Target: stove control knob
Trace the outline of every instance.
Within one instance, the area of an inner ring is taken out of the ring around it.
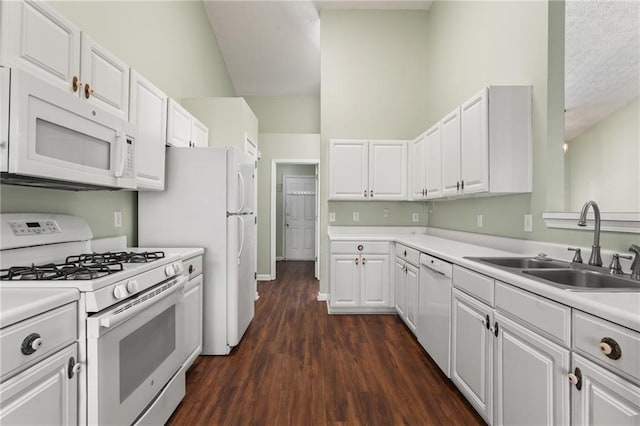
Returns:
[[[170,277],[176,274],[176,272],[173,266],[171,265],[170,265],[165,268],[165,275],[168,277]]]
[[[175,262],[173,265],[174,268],[176,273],[180,273],[184,270],[183,266],[181,262]]]
[[[116,286],[113,292],[114,297],[117,299],[121,299],[127,296],[127,290],[124,285],[119,285],[117,286]]]
[[[126,288],[129,293],[137,293],[139,290],[139,285],[137,281],[135,280],[131,280],[127,282]]]

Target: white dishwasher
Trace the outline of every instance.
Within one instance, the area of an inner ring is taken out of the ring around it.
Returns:
[[[450,377],[449,363],[450,355],[451,300],[452,286],[452,265],[440,259],[421,253],[420,258],[419,306],[417,325],[417,336],[420,343],[427,352],[448,377]]]

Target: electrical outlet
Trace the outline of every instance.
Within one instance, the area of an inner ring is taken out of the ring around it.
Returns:
[[[122,227],[122,212],[120,211],[114,211],[114,226],[115,228],[119,228]]]
[[[329,215],[329,222],[334,222],[336,221],[336,217],[335,212],[330,212]]]
[[[358,222],[359,220],[359,212],[353,212],[353,220],[354,222]]]
[[[412,213],[412,222],[418,222],[419,220],[419,213]]]
[[[482,228],[483,226],[483,215],[481,214],[477,214],[477,227]]]
[[[384,218],[388,218],[389,216],[389,210],[388,208],[384,208],[383,211],[383,216]]]
[[[524,217],[524,231],[527,232],[532,232],[532,215],[530,214],[525,214]]]

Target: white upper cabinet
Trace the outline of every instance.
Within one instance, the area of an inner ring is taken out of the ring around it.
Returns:
[[[8,1],[2,3],[2,33],[1,62],[22,69],[40,78],[99,107],[111,112],[124,120],[128,120],[129,94],[129,66],[117,58],[99,45],[45,2],[27,0]]]
[[[76,91],[72,88],[74,77],[79,80],[80,74],[80,29],[50,7],[47,3],[40,1],[2,1],[2,19],[0,27],[2,32],[1,59],[2,63],[25,70],[69,92]]]
[[[425,156],[426,160],[425,183],[425,193],[426,199],[432,199],[442,197],[442,176],[441,136],[441,124],[437,123],[425,132]]]
[[[407,200],[407,152],[408,146],[406,141],[386,140],[367,141],[363,140],[331,140],[329,144],[329,198],[335,200],[365,200],[369,199],[392,200]]]
[[[425,199],[426,179],[427,168],[426,167],[426,132],[425,132],[409,143],[409,160],[410,180],[409,200],[421,200]]]
[[[190,113],[175,100],[169,98],[168,105],[167,144],[176,147],[204,147],[208,146],[208,131],[207,127],[190,114]]]
[[[531,166],[531,86],[488,86],[475,95],[441,120],[442,132],[442,196],[459,196],[482,193],[491,194],[521,193],[530,192],[532,187]]]
[[[132,70],[131,75],[130,114],[129,118],[131,123],[137,126],[138,132],[136,140],[136,174],[138,189],[164,190],[164,186],[167,103],[168,96],[136,72]]]
[[[84,84],[80,96],[85,98],[91,103],[108,110],[126,120],[128,119],[130,69],[127,64],[117,58],[100,46],[85,33],[82,33],[81,44],[81,80]]]

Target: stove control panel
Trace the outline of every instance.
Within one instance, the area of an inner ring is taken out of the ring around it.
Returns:
[[[22,236],[46,234],[52,234],[61,232],[60,228],[55,220],[51,219],[45,219],[43,220],[32,220],[10,221],[8,223],[11,230],[15,236]]]

